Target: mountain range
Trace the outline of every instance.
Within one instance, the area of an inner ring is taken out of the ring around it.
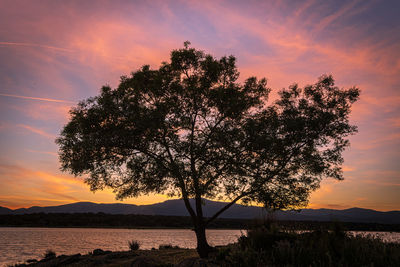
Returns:
[[[35,206],[28,208],[22,208],[13,210],[4,207],[0,207],[0,215],[11,214],[54,213],[90,213],[123,214],[160,215],[177,216],[189,216],[184,205],[183,200],[168,200],[164,202],[148,205],[120,204],[121,203],[107,204],[99,204],[88,202],[79,202],[65,205],[41,207]],[[280,220],[309,221],[336,221],[349,222],[372,223],[400,224],[400,211],[394,211],[382,212],[369,209],[356,208],[344,209],[346,210],[324,209],[304,209],[300,211],[276,211],[273,215],[275,219]],[[235,204],[219,216],[222,218],[228,218],[251,219],[266,216],[265,208],[254,206],[246,206]],[[204,215],[209,218],[227,203],[222,202],[212,201],[204,199]],[[194,205],[194,200],[190,200],[193,207]]]

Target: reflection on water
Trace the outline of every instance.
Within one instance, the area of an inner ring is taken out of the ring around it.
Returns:
[[[194,232],[188,229],[104,229],[82,228],[19,228],[0,228],[0,267],[34,258],[37,259],[42,258],[47,249],[52,249],[57,255],[66,254],[74,254],[78,253],[85,254],[97,248],[105,250],[118,251],[129,250],[128,245],[128,241],[133,240],[139,241],[141,249],[146,249],[157,248],[161,244],[170,244],[186,248],[196,248],[196,238]],[[239,236],[246,231],[236,230],[207,230],[207,237],[210,244],[214,246],[236,242]],[[348,234],[359,235],[369,235],[380,238],[386,242],[396,242],[400,243],[400,233],[384,232],[369,232],[353,231]]]
[[[0,265],[12,264],[34,258],[42,258],[47,249],[52,249],[57,255],[66,254],[74,254],[78,253],[85,254],[97,248],[105,250],[118,251],[129,250],[127,242],[133,239],[139,241],[141,249],[146,249],[157,248],[161,244],[170,244],[179,246],[185,248],[196,248],[196,238],[194,232],[188,229],[104,229],[82,228],[11,228],[0,228]],[[207,230],[207,237],[210,245],[217,246],[235,242],[241,234],[241,230]]]

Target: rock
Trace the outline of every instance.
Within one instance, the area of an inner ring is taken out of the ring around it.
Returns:
[[[35,263],[39,261],[36,259],[29,259],[25,261],[28,263]]]

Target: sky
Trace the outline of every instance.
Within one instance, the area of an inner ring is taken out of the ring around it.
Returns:
[[[110,189],[92,193],[82,179],[60,171],[57,146],[54,141],[69,118],[68,110],[79,101],[98,94],[102,85],[118,86],[120,76],[127,75],[146,64],[158,69],[162,61],[168,61],[171,50],[183,47],[183,42],[189,40],[193,46],[215,56],[235,55],[242,80],[250,76],[265,77],[274,92],[297,82],[301,86],[315,83],[322,74],[332,74],[338,87],[345,88],[356,86],[361,89],[361,98],[352,108],[351,123],[358,126],[359,132],[350,138],[351,145],[344,153],[344,182],[326,178],[310,198],[309,208],[327,208],[342,209],[357,207],[387,211],[400,209],[400,15],[400,1],[312,1],[115,1],[44,1],[0,0],[0,206],[12,208],[58,205],[80,201],[103,203],[118,202]],[[147,204],[168,200],[164,195],[149,195],[127,199],[122,203]]]

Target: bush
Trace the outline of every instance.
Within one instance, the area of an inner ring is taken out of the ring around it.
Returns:
[[[51,249],[47,249],[44,255],[44,258],[47,259],[54,258],[56,257],[56,253],[52,250]]]
[[[134,240],[130,241],[129,240],[128,244],[131,251],[135,251],[139,249],[140,247],[140,243],[138,241]]]

